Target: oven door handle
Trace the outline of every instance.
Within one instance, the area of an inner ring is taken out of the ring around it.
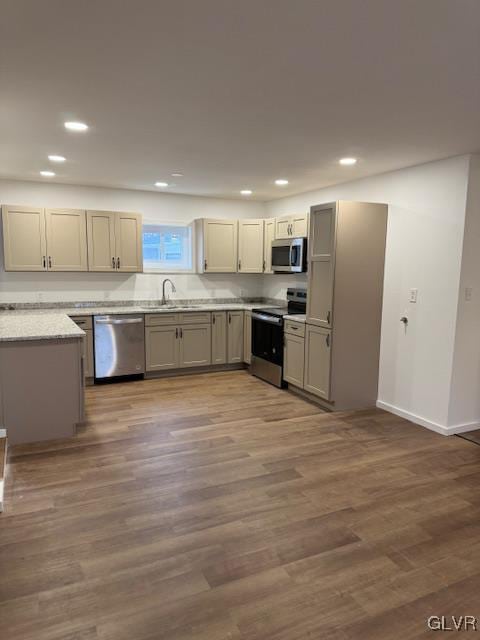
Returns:
[[[252,319],[255,319],[269,323],[277,325],[281,325],[282,323],[282,319],[264,314],[258,313],[252,313]]]

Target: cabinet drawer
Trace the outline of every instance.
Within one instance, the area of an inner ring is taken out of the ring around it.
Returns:
[[[179,315],[179,324],[205,324],[211,322],[211,312],[188,312],[184,313],[177,314]]]
[[[156,314],[145,314],[145,326],[161,326],[178,324],[179,320],[179,314],[175,313],[160,313]]]
[[[85,330],[89,330],[93,329],[92,316],[74,316],[70,318],[82,329]]]
[[[300,322],[290,320],[286,320],[284,327],[284,333],[286,333],[303,337],[305,334],[305,324]]]

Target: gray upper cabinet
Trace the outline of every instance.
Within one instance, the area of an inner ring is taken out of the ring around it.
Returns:
[[[6,271],[47,271],[47,263],[46,258],[47,254],[45,228],[45,213],[43,208],[2,205],[2,212],[4,251],[4,266]]]
[[[142,214],[121,212],[99,211],[87,211],[88,263],[90,271],[105,272],[143,272],[142,235]]]
[[[242,273],[262,273],[264,269],[264,219],[246,219],[238,221],[238,271]]]
[[[86,211],[82,210],[66,209],[45,209],[45,220],[47,252],[47,265],[49,271],[88,271],[87,248]]]
[[[302,213],[293,215],[280,217],[276,218],[275,239],[284,239],[298,237],[307,237],[308,233],[308,213]]]
[[[198,272],[203,273],[228,273],[237,272],[238,264],[238,221],[229,219],[200,219],[195,221],[195,225],[197,244],[197,252]]]
[[[310,218],[309,257],[308,280],[307,315],[307,322],[320,327],[331,327],[333,319],[333,290],[335,247],[336,217],[336,203],[313,208]]]
[[[56,209],[2,205],[2,214],[4,245],[4,263],[6,271],[42,271],[75,272],[87,271],[112,272],[141,272],[143,268],[142,241],[142,214],[78,210],[62,208]]]

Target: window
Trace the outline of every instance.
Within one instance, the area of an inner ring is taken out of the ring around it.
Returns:
[[[158,224],[149,224],[147,223],[143,225],[143,253],[144,269],[147,271],[151,270],[168,272],[177,271],[192,271],[192,230],[190,225]]]

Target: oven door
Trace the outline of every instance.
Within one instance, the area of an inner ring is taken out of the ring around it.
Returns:
[[[282,318],[259,313],[252,313],[252,355],[277,365],[283,366],[283,322]]]

